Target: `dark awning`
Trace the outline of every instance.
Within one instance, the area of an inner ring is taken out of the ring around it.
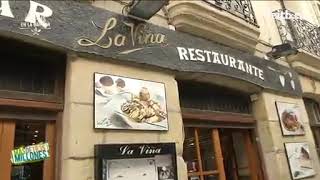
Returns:
[[[101,56],[124,61],[154,66],[180,72],[191,72],[222,75],[246,81],[264,88],[299,96],[301,96],[302,92],[297,73],[287,67],[278,64],[272,61],[265,60],[244,52],[212,42],[208,40],[194,36],[185,33],[172,31],[152,24],[135,22],[127,17],[85,4],[69,1],[39,1],[39,3],[32,1],[9,1],[9,7],[13,17],[8,14],[8,10],[4,13],[4,5],[2,5],[2,17],[0,14],[0,36],[13,37],[30,42],[48,45],[60,48],[64,50]]]

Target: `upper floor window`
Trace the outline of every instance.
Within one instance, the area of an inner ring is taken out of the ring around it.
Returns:
[[[280,9],[275,11],[272,13],[286,14],[286,18],[283,18],[275,17],[275,21],[278,28],[279,34],[281,39],[283,43],[289,43],[295,47],[295,48],[302,49],[306,51],[319,57],[320,57],[320,32],[318,26],[319,25],[314,24],[299,16],[299,14],[294,12],[287,9]]]
[[[311,99],[304,99],[305,104],[307,112],[309,118],[310,124],[314,138],[316,145],[317,151],[320,158],[320,107],[319,103]]]
[[[306,107],[307,112],[309,117],[310,123],[312,125],[319,125],[320,127],[320,107],[319,103],[311,99],[309,99],[305,98],[304,100]]]
[[[225,88],[204,83],[199,82],[185,81],[179,81],[179,93],[181,106],[184,108],[205,110],[209,111],[224,112],[228,112],[246,114],[251,114],[250,98],[247,94],[234,91],[228,89],[227,92]]]
[[[236,16],[241,18],[249,23],[257,26],[257,22],[250,0],[234,0],[230,1],[220,0],[203,0],[213,6],[226,11]]]
[[[27,44],[11,39],[1,39],[5,43],[0,45],[1,60],[3,60],[0,69],[0,98],[6,98],[30,100],[35,100],[51,102],[62,102],[63,98],[64,75],[65,71],[65,59],[64,54],[43,48]]]

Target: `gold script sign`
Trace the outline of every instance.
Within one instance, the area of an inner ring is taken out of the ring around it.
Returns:
[[[112,30],[116,27],[118,22],[116,18],[112,17],[112,18],[108,19],[105,24],[100,35],[101,36],[99,36],[93,40],[87,37],[81,38],[77,41],[80,46],[88,47],[89,46],[97,46],[104,49],[107,49],[113,46],[119,47],[127,45],[129,40],[131,41],[131,42],[130,46],[135,47],[138,45],[143,45],[143,46],[159,44],[164,44],[166,40],[166,38],[164,34],[156,33],[151,33],[147,31],[147,27],[146,24],[140,24],[136,25],[132,23],[127,22],[123,22],[124,25],[130,29],[130,37],[128,37],[124,35],[119,33],[114,36],[109,36],[108,32]],[[136,48],[124,51],[120,54],[126,54],[139,50],[144,49],[140,47],[141,48]]]

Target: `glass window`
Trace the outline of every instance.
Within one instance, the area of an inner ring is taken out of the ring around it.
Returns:
[[[311,128],[314,138],[316,144],[316,148],[319,156],[320,158],[320,104],[315,101],[311,99],[306,99],[305,97],[304,101],[307,112],[308,115]]]
[[[17,121],[16,124],[14,143],[14,147],[15,149],[20,147],[23,146],[33,145],[41,142],[45,142],[45,122],[38,122]],[[12,167],[11,178],[11,180],[42,180],[43,178],[43,161],[39,162],[31,163],[20,165],[16,165]]]
[[[208,129],[199,129],[199,142],[200,150],[202,157],[202,166],[204,171],[210,171],[217,170],[215,154],[214,153],[214,146],[212,140],[212,130]]]
[[[213,140],[214,139],[213,134],[213,129],[197,128],[185,128],[185,134],[184,151],[183,156],[187,164],[189,180],[215,180],[215,179],[219,173],[217,166],[217,158],[216,158]]]
[[[194,133],[194,129],[192,128],[186,128],[185,131],[185,136],[184,147],[184,151],[183,155],[187,165],[188,173],[198,172],[199,170],[198,163],[198,159],[196,151],[196,147]]]
[[[235,160],[237,163],[237,167],[238,175],[240,180],[250,180],[250,172],[248,158],[246,151],[244,139],[243,134],[239,132],[236,132],[232,133],[232,138],[235,156]]]
[[[226,177],[221,179],[234,180],[247,180],[256,178],[261,179],[262,177],[259,164],[255,146],[250,135],[251,130],[240,130],[224,128],[219,129],[199,128],[187,127],[185,130],[185,139],[183,156],[188,168],[188,180],[217,180],[221,177],[218,176]]]
[[[15,91],[24,92],[28,92],[45,95],[53,95],[55,86],[55,79],[56,77],[54,71],[53,65],[40,61],[28,61],[24,62],[25,61],[15,60],[4,62],[3,67],[0,72],[0,90]]]

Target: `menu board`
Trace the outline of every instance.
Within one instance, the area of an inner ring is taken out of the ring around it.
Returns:
[[[95,145],[95,176],[97,180],[114,180],[118,179],[129,180],[135,179],[144,180],[177,180],[176,156],[175,143],[160,143],[158,144],[117,144]]]

